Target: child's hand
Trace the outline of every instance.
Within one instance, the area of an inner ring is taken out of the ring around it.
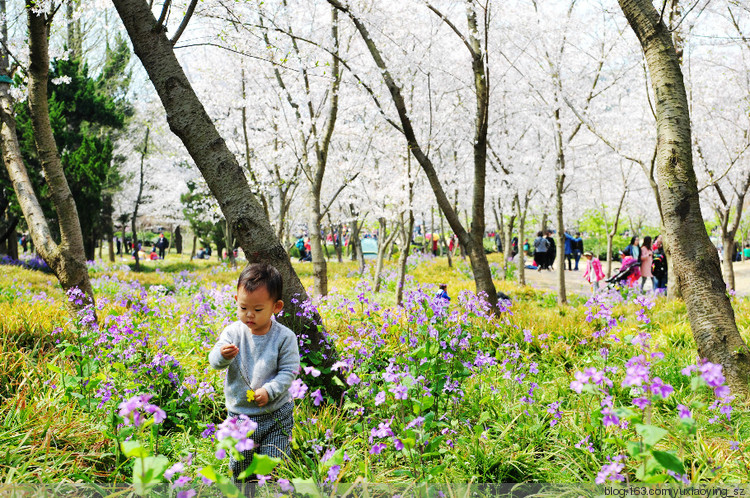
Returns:
[[[267,392],[264,388],[259,388],[261,389],[256,390],[254,399],[256,403],[259,407],[265,406],[269,401],[269,396]]]
[[[233,344],[229,344],[221,348],[221,354],[224,359],[233,359],[238,354],[239,350],[237,346]]]

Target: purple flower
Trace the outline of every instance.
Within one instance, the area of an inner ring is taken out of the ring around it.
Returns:
[[[320,389],[317,389],[317,390],[311,393],[312,399],[313,397],[313,402],[314,406],[320,406],[323,400],[323,397]]]
[[[386,444],[382,443],[375,443],[371,448],[369,452],[371,454],[376,455],[381,453],[387,447]]]
[[[271,479],[271,475],[266,475],[256,474],[256,476],[258,480],[258,486],[260,487],[264,486],[267,481]]]
[[[735,451],[739,450],[739,441],[730,441],[730,448]]]
[[[723,369],[722,365],[706,362],[699,367],[700,375],[710,387],[718,387],[725,383],[725,379],[721,369]]]
[[[235,449],[239,452],[249,451],[253,449],[254,449],[255,445],[254,441],[251,439],[244,439],[240,441],[235,445]]]
[[[394,434],[390,427],[390,422],[381,422],[377,428],[371,429],[371,437],[377,437],[381,438],[395,435]]]
[[[681,404],[678,404],[677,409],[678,407],[678,412],[680,419],[687,419],[691,418],[691,413],[690,409],[686,406]]]
[[[404,446],[401,440],[397,438],[394,437],[393,439],[394,447],[396,450],[401,451],[404,447]]]
[[[172,489],[176,489],[182,487],[183,487],[191,481],[190,477],[185,475],[181,475],[172,485]]]
[[[420,427],[424,424],[425,418],[420,416],[414,419],[408,424],[406,426],[407,429],[411,429],[415,427]]]
[[[603,419],[602,422],[605,427],[611,425],[615,425],[619,424],[619,419],[616,415],[611,408],[607,407],[602,410]]]
[[[407,396],[408,388],[405,386],[401,385],[397,385],[390,388],[389,391],[394,394],[396,400],[397,399],[404,400],[408,399],[408,394]]]
[[[295,488],[294,487],[288,479],[279,479],[278,482],[280,488],[282,492],[289,493],[290,493],[294,492]]]
[[[341,468],[340,465],[334,465],[329,468],[327,481],[330,482],[335,482],[338,477]]]
[[[650,405],[650,401],[648,398],[644,397],[637,397],[639,398],[634,398],[632,401],[633,405],[637,406],[641,410],[645,409],[646,406]]]
[[[306,375],[310,375],[313,377],[318,377],[322,374],[319,370],[314,367],[310,366],[303,368],[304,372]]]
[[[295,379],[290,386],[289,391],[293,398],[300,399],[304,397],[308,389],[308,387],[304,382],[299,379]]]
[[[625,476],[620,473],[625,465],[617,461],[612,462],[604,465],[598,474],[595,480],[595,484],[603,484],[608,481],[613,482],[621,482],[625,480]]]
[[[386,398],[386,394],[383,390],[375,396],[374,401],[375,405],[377,406],[385,402]]]
[[[356,374],[352,372],[347,378],[346,381],[349,386],[353,386],[358,384],[360,383],[360,379]]]
[[[674,390],[672,386],[663,382],[659,377],[654,377],[651,387],[651,391],[656,395],[658,395],[664,399],[666,399]]]
[[[192,498],[197,495],[197,492],[193,489],[187,489],[189,490],[184,490],[177,493],[176,498]]]
[[[225,458],[226,456],[226,450],[222,448],[220,448],[216,450],[215,455],[217,459],[221,460]]]
[[[174,464],[174,465],[164,472],[164,476],[167,480],[171,480],[173,476],[177,473],[181,473],[184,472],[184,465],[182,462],[178,462]]]
[[[622,383],[622,387],[631,386],[641,386],[648,380],[649,370],[643,365],[639,363],[634,363],[626,368],[626,375]]]

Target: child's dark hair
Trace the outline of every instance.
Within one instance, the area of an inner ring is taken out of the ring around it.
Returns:
[[[446,290],[447,288],[447,284],[445,283],[441,283],[443,284],[439,284],[439,288],[443,290]]]
[[[252,292],[265,285],[271,299],[275,302],[282,299],[283,285],[283,280],[278,270],[274,267],[266,263],[253,263],[246,266],[242,271],[238,279],[237,288],[243,287],[248,292]]]

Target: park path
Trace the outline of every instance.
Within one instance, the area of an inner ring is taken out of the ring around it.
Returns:
[[[557,291],[557,271],[539,271],[527,269],[525,273],[527,284],[532,287],[546,290]],[[734,263],[736,294],[742,296],[746,296],[750,295],[750,260]],[[579,271],[565,271],[566,285],[567,292],[582,294],[590,294],[590,287],[583,279],[584,266],[579,263]],[[613,275],[619,267],[619,263],[615,262],[613,265]],[[646,283],[646,290],[651,289],[651,283]],[[603,287],[607,284],[602,281],[599,285]],[[606,262],[602,264],[606,269]]]

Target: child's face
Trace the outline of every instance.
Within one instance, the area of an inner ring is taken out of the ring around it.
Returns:
[[[246,291],[243,287],[238,288],[235,297],[237,304],[237,318],[245,324],[251,331],[254,335],[263,335],[269,331],[271,327],[271,321],[272,315],[280,312],[283,308],[283,301],[279,300],[275,300],[271,298],[266,287],[262,286],[251,292]]]
[[[587,255],[585,256],[588,261],[591,261],[593,258],[593,256],[589,255]]]

